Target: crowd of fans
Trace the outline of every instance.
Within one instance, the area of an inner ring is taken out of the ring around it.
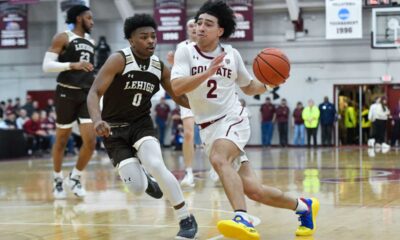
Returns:
[[[47,106],[40,108],[38,101],[34,101],[30,95],[26,95],[26,102],[22,105],[20,98],[10,99],[0,102],[0,129],[5,130],[22,130],[26,139],[27,149],[27,155],[40,155],[50,153],[51,148],[55,141],[56,117],[54,102],[51,98],[47,100]],[[72,135],[67,144],[66,154],[76,155],[75,148],[80,146],[80,137],[78,132],[72,133]]]

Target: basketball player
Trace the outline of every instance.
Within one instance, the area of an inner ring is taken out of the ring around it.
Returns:
[[[315,230],[315,219],[319,206],[317,199],[291,198],[278,189],[261,184],[251,167],[249,162],[245,157],[244,147],[249,139],[250,129],[247,112],[241,105],[235,92],[237,84],[245,94],[250,95],[262,94],[266,91],[266,87],[258,81],[253,79],[246,69],[242,59],[238,51],[229,45],[222,44],[219,40],[228,38],[234,31],[236,25],[232,9],[225,2],[220,1],[207,1],[198,11],[195,18],[197,25],[197,42],[177,49],[171,78],[173,91],[178,95],[187,94],[195,120],[201,127],[200,134],[210,161],[220,178],[227,196],[235,212],[232,220],[223,220],[218,222],[217,227],[224,236],[241,239],[260,239],[259,235],[253,226],[251,218],[246,211],[245,194],[251,199],[267,205],[294,210],[300,217],[301,224],[295,235],[312,235]],[[238,173],[233,166],[238,159],[241,163]]]
[[[70,8],[67,12],[66,24],[73,24],[73,29],[56,34],[53,39],[50,47],[46,53],[43,62],[43,70],[46,72],[60,72],[57,79],[58,84],[56,89],[55,104],[57,117],[56,124],[56,140],[53,146],[52,153],[54,168],[54,183],[53,194],[55,199],[61,199],[67,197],[63,187],[63,180],[62,165],[65,147],[70,136],[73,123],[78,119],[79,127],[83,142],[76,165],[66,181],[74,194],[79,197],[83,197],[87,194],[81,183],[81,176],[83,171],[91,157],[95,147],[96,139],[93,129],[93,125],[88,112],[86,102],[87,93],[94,79],[93,67],[94,57],[94,44],[89,34],[94,24],[92,13],[88,7],[81,5],[77,5]]]
[[[95,130],[97,134],[104,137],[104,144],[113,162],[114,166],[118,169],[120,177],[131,191],[138,195],[146,188],[147,182],[143,172],[141,164],[159,183],[162,190],[175,209],[180,220],[180,230],[177,235],[176,239],[195,239],[197,232],[197,224],[194,217],[189,212],[185,203],[178,181],[166,167],[163,161],[160,144],[155,136],[155,131],[150,114],[152,96],[160,89],[160,83],[170,96],[179,104],[189,107],[186,96],[176,97],[170,86],[170,72],[154,53],[156,45],[156,23],[150,15],[144,14],[139,14],[126,19],[124,25],[125,38],[129,41],[130,46],[118,52],[111,55],[100,70],[88,95],[88,103],[90,115],[94,123]],[[103,109],[100,113],[99,100],[103,96]],[[140,161],[134,157],[136,153]]]
[[[183,144],[182,148],[184,161],[186,169],[185,170],[185,175],[181,182],[182,187],[195,187],[193,172],[192,167],[193,163],[194,151],[194,125],[195,123],[193,114],[190,109],[184,107],[180,107],[181,117],[183,124],[184,133]],[[196,41],[196,27],[194,19],[190,19],[186,24],[188,39],[178,44],[177,48],[188,45],[190,43]],[[173,52],[168,52],[168,60],[171,65],[173,65]]]

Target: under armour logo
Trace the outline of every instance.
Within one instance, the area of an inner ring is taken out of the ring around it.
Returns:
[[[198,59],[200,58],[197,56],[193,55],[193,59],[199,60]]]
[[[134,74],[128,74],[128,78],[134,78]]]

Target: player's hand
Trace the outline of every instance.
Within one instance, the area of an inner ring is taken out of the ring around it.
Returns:
[[[82,70],[88,72],[90,72],[94,70],[94,66],[89,62],[84,61],[80,61],[80,62],[71,63],[70,66],[72,70]]]
[[[173,51],[169,51],[167,54],[167,62],[171,65],[175,64],[174,63],[174,52]]]
[[[214,75],[217,71],[219,68],[223,67],[223,60],[226,55],[225,51],[212,60],[209,66],[206,71],[207,76],[210,77]]]
[[[111,129],[108,123],[102,120],[95,122],[94,127],[95,131],[98,136],[109,137],[109,136],[111,133]]]

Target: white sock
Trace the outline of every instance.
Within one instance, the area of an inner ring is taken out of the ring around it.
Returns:
[[[295,211],[298,212],[305,212],[309,210],[309,209],[306,203],[300,198],[298,198],[297,200],[297,204],[298,203],[296,208]]]
[[[71,178],[77,179],[81,179],[80,178],[82,174],[82,171],[79,170],[75,167],[74,167],[71,173]]]
[[[190,216],[190,214],[187,208],[187,206],[185,202],[184,206],[179,209],[176,209],[177,216],[179,220],[181,220],[185,219]]]
[[[186,168],[186,173],[189,175],[193,175],[193,173],[192,168]]]
[[[59,178],[63,179],[63,172],[62,171],[58,172],[53,171],[53,177],[55,178]]]

